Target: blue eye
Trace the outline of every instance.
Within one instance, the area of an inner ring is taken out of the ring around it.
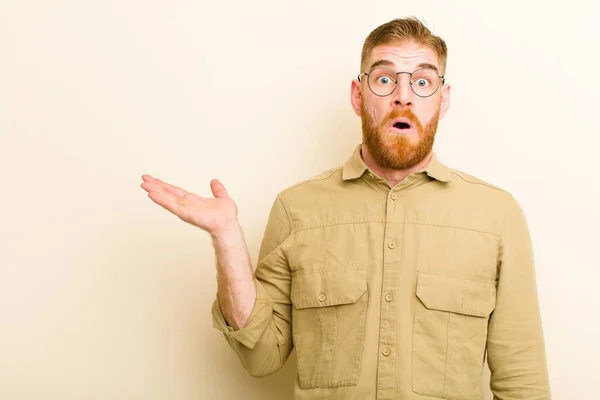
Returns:
[[[390,78],[386,76],[381,76],[383,77],[379,77],[377,81],[378,81],[378,83],[383,85],[387,85],[392,82]]]
[[[427,80],[422,78],[417,80],[416,79],[416,84],[420,87],[425,87],[429,86],[430,82]]]

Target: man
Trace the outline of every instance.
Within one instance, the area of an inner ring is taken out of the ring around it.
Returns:
[[[334,169],[280,192],[272,208],[254,274],[234,203],[219,180],[210,182],[215,199],[202,198],[146,175],[142,185],[154,202],[211,234],[217,258],[218,293],[212,309],[215,328],[220,329],[248,372],[256,377],[274,373],[284,364],[294,346],[297,352],[298,372],[294,391],[296,399],[481,399],[482,372],[486,351],[491,371],[491,387],[496,399],[550,400],[550,395],[529,233],[521,208],[509,193],[441,163],[432,150],[438,120],[448,112],[451,88],[445,81],[447,45],[415,19],[396,19],[375,29],[364,42],[359,76],[351,84],[352,109],[362,118],[363,142],[342,167]]]

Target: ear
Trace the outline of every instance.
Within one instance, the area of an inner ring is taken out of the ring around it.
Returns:
[[[361,84],[358,79],[354,79],[351,84],[351,94],[350,99],[352,107],[356,115],[359,116],[361,115],[361,105],[362,99],[361,88]]]
[[[450,89],[451,89],[450,85],[446,84],[444,84],[441,90],[441,96],[440,113],[439,118],[442,119],[446,114],[450,106]]]

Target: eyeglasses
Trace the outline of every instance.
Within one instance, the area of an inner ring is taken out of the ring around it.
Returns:
[[[368,77],[367,83],[371,91],[376,95],[380,97],[384,97],[390,95],[395,89],[399,81],[398,74],[408,74],[410,78],[410,87],[415,94],[420,97],[430,97],[437,91],[441,83],[445,82],[445,77],[438,74],[437,70],[430,68],[424,68],[418,69],[413,72],[395,72],[386,68],[376,68],[367,73],[362,73],[358,75],[359,83],[363,75]]]

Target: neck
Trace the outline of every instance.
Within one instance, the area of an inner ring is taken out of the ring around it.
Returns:
[[[377,164],[368,151],[367,147],[363,144],[361,147],[361,152],[363,160],[372,172],[381,177],[387,182],[390,187],[393,187],[399,183],[412,173],[416,171],[424,169],[431,159],[433,155],[432,151],[420,162],[411,168],[405,169],[395,169],[383,167]]]

